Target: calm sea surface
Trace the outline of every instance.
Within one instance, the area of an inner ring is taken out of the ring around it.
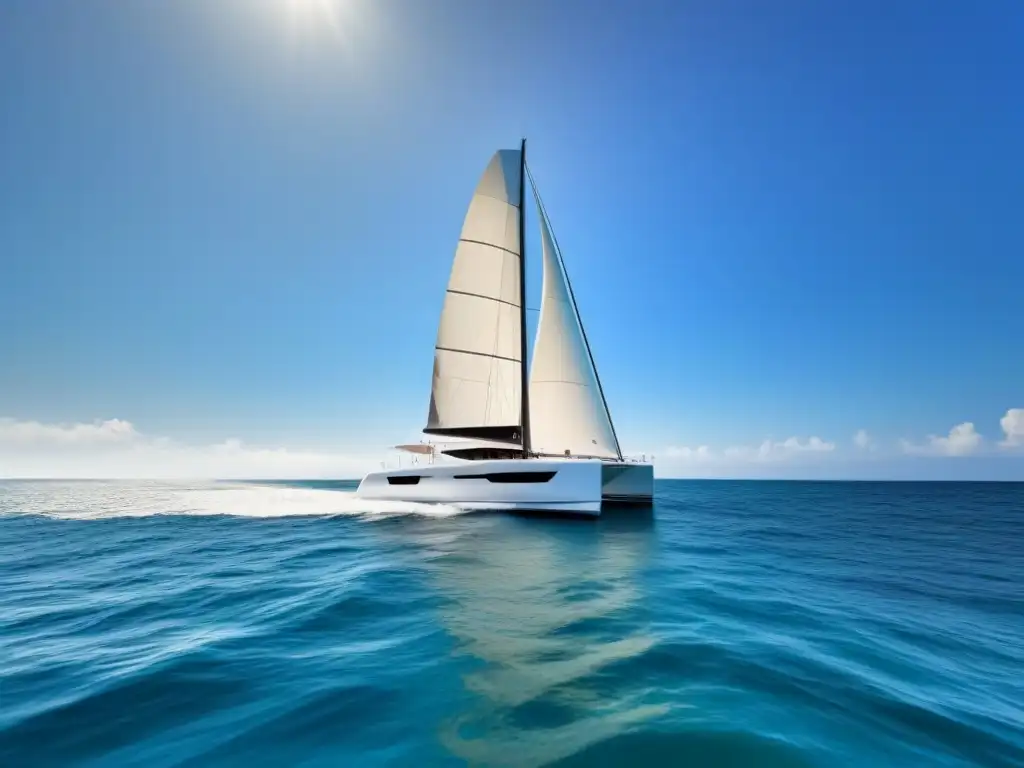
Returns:
[[[619,513],[591,522],[461,513],[452,508],[359,503],[345,483],[207,484],[0,481],[0,766],[543,766],[1023,766],[1024,750],[1024,484],[723,482],[658,481],[655,513]]]

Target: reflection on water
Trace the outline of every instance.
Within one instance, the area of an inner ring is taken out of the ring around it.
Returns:
[[[634,690],[627,696],[615,682],[614,667],[647,651],[655,642],[647,630],[641,575],[653,545],[654,524],[650,513],[619,513],[594,522],[505,518],[482,530],[470,530],[436,546],[439,554],[427,566],[437,588],[447,600],[438,617],[471,662],[471,670],[464,677],[467,707],[443,722],[439,736],[446,749],[470,763],[538,765],[569,755],[663,712],[663,708],[645,704]]]

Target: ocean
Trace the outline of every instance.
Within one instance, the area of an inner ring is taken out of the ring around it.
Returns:
[[[57,766],[718,766],[743,767],[1024,766],[1024,484],[658,481],[654,512],[611,512],[597,521],[528,518],[408,504],[366,504],[351,496],[352,483],[227,483],[1,481],[0,486],[0,766]]]

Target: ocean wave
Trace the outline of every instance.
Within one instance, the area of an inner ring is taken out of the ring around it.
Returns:
[[[970,545],[950,550],[941,528],[961,528],[946,488],[933,498],[919,487],[880,491],[880,508],[858,487],[858,507],[829,506],[830,520],[822,522],[820,486],[805,499],[796,483],[771,505],[776,521],[816,535],[764,535],[762,495],[781,492],[747,484],[660,484],[655,516],[606,517],[586,524],[498,515],[447,516],[358,501],[346,489],[259,483],[7,483],[0,496],[0,766],[436,765],[635,765],[654,764],[964,768],[1024,765],[1024,692],[1018,671],[1024,663],[1024,622],[1007,609],[1024,572],[1018,549],[1005,545],[1017,529],[1007,515],[973,518]],[[955,560],[937,579],[936,562]]]

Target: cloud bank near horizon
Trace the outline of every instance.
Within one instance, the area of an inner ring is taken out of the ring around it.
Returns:
[[[98,421],[60,424],[0,417],[0,477],[43,478],[211,478],[284,479],[356,478],[379,467],[385,451],[362,454],[249,445],[233,437],[211,444],[186,444],[167,437],[148,435],[129,421],[116,418]],[[1003,463],[1013,477],[1024,480],[1024,408],[1009,408],[999,422],[1001,437],[987,440],[971,421],[955,425],[945,435],[929,435],[923,440],[902,439],[886,445],[861,428],[842,444],[815,435],[716,448],[704,443],[694,447],[675,445],[653,453],[659,476],[785,477],[818,476],[824,471],[843,474],[844,468],[860,468],[847,476],[858,476],[867,467],[891,466],[911,457],[920,460],[1013,457],[1012,465]]]
[[[358,477],[380,465],[380,458],[339,453],[250,446],[235,438],[229,438],[217,443],[198,445],[182,443],[166,437],[146,435],[130,422],[116,418],[92,423],[55,424],[0,418],[0,477],[39,478],[182,478],[309,479]]]
[[[794,436],[781,441],[765,440],[756,445],[739,445],[716,449],[708,445],[689,446],[671,445],[656,460],[659,475],[666,477],[760,477],[773,478],[987,479],[1024,480],[1024,408],[1009,408],[999,422],[1001,438],[987,439],[972,422],[964,422],[953,426],[945,435],[927,435],[923,440],[900,439],[886,442],[878,439],[865,429],[858,429],[845,445],[815,436],[804,438]]]

